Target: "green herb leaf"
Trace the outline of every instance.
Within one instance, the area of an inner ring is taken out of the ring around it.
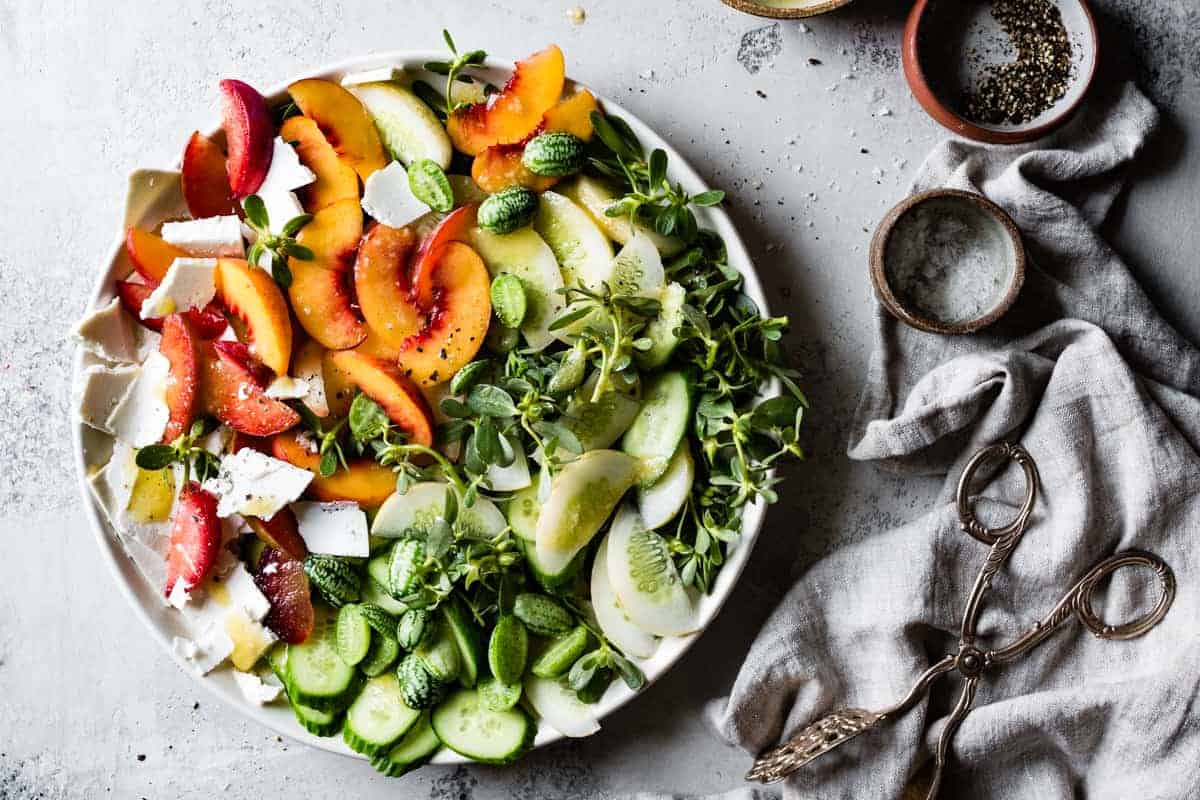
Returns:
[[[292,218],[286,222],[282,229],[282,235],[286,237],[293,237],[306,225],[313,219],[313,215],[305,213]],[[310,258],[304,260],[311,260],[311,255]]]
[[[243,200],[243,206],[248,223],[254,228],[261,232],[265,232],[269,230],[269,219],[265,204],[261,198],[257,194],[252,194]]]
[[[363,393],[358,393],[351,404],[348,420],[351,434],[357,442],[366,442],[381,437],[388,429],[390,421],[384,409],[372,399]]]
[[[272,276],[276,283],[284,289],[288,289],[292,285],[293,277],[285,258],[277,255],[272,260]]]
[[[705,207],[714,206],[723,202],[725,196],[725,192],[721,190],[709,190],[691,197],[691,203],[698,206]]]
[[[491,366],[491,362],[484,360],[476,360],[465,365],[456,373],[450,382],[450,391],[456,395],[461,395],[468,391],[488,370]]]
[[[154,471],[163,469],[178,460],[178,452],[174,446],[160,444],[152,444],[138,450],[135,459],[137,466],[143,470]]]
[[[518,411],[510,395],[500,387],[488,384],[481,384],[473,387],[467,397],[467,405],[472,411],[483,416],[508,417],[517,415]]]
[[[337,454],[334,449],[330,448],[322,452],[319,464],[319,472],[321,476],[327,478],[331,476],[336,472],[338,464]]]

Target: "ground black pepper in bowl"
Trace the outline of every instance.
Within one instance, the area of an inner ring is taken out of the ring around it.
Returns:
[[[1065,95],[1072,77],[1072,45],[1058,6],[1049,0],[992,0],[992,15],[1009,38],[1016,53],[1015,61],[1003,64],[988,64],[983,67],[984,76],[975,88],[966,95],[963,104],[969,117],[988,124],[1023,124],[1031,121],[1050,108]]]

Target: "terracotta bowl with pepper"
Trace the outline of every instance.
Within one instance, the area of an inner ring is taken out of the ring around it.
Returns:
[[[1008,144],[1039,139],[1068,121],[1083,101],[1092,82],[1098,62],[1098,36],[1094,18],[1085,0],[917,0],[908,17],[903,37],[902,59],[905,76],[916,99],[935,120],[960,136],[984,142]]]

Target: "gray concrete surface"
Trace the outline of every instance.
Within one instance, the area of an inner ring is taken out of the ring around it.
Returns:
[[[0,798],[417,797],[446,800],[501,798],[622,797],[642,790],[703,794],[738,786],[748,758],[714,739],[703,721],[703,705],[726,692],[749,641],[780,595],[821,553],[920,514],[932,486],[898,481],[844,458],[843,429],[865,370],[871,298],[864,270],[868,235],[928,149],[944,135],[912,101],[899,73],[898,36],[907,2],[862,0],[840,13],[807,22],[776,24],[735,13],[712,0],[461,0],[437,2],[207,0],[200,2],[0,0],[0,60],[7,86],[0,109],[0,509]],[[64,339],[119,224],[125,173],[138,165],[170,162],[193,129],[211,120],[217,79],[233,75],[261,85],[344,56],[382,49],[436,47],[444,25],[465,45],[517,57],[553,40],[564,46],[572,75],[655,124],[714,184],[730,191],[730,207],[756,259],[776,309],[793,316],[793,345],[814,405],[807,434],[811,461],[793,470],[744,578],[721,616],[678,667],[589,740],[555,745],[508,769],[430,769],[397,783],[378,777],[365,765],[280,740],[214,701],[162,654],[133,616],[103,565],[79,507],[66,426],[70,349]],[[1196,254],[1199,249],[1200,15],[1190,0],[1097,0],[1109,61],[1138,78],[1164,110],[1166,121],[1109,228],[1114,246],[1128,258],[1171,320],[1200,340]],[[588,12],[583,25],[569,23],[566,10],[578,4]]]

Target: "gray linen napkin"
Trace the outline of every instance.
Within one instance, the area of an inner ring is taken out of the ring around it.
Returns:
[[[943,337],[911,330],[879,312],[875,355],[852,431],[849,455],[911,473],[947,475],[940,502],[923,519],[833,552],[807,572],[763,628],[726,703],[712,709],[719,732],[754,753],[769,746],[817,716],[844,705],[878,710],[898,700],[932,661],[953,649],[964,603],[987,549],[958,531],[952,493],[963,464],[980,446],[1005,439],[1023,442],[1039,466],[1045,487],[1029,530],[995,583],[980,624],[984,645],[1005,643],[1047,611],[1091,564],[1116,551],[1136,547],[1152,551],[1173,565],[1180,588],[1167,619],[1143,638],[1122,642],[1095,639],[1074,621],[1026,657],[983,678],[974,709],[958,733],[941,795],[947,799],[1200,798],[1200,546],[1200,354],[1158,315],[1120,260],[1096,232],[1120,188],[1121,173],[1151,133],[1158,115],[1133,86],[1115,86],[1061,133],[1032,145],[999,149],[950,140],[936,148],[919,171],[913,190],[945,185],[980,191],[1007,209],[1024,232],[1032,264],[1018,305],[1002,323],[981,336]],[[867,799],[900,797],[921,778],[960,684],[952,678],[902,720],[851,742],[787,781],[784,797]],[[1111,622],[1127,619],[1150,607],[1156,589],[1137,574],[1115,578],[1098,607]],[[992,513],[1010,515],[1024,488],[1019,470],[1008,469],[983,490]]]

